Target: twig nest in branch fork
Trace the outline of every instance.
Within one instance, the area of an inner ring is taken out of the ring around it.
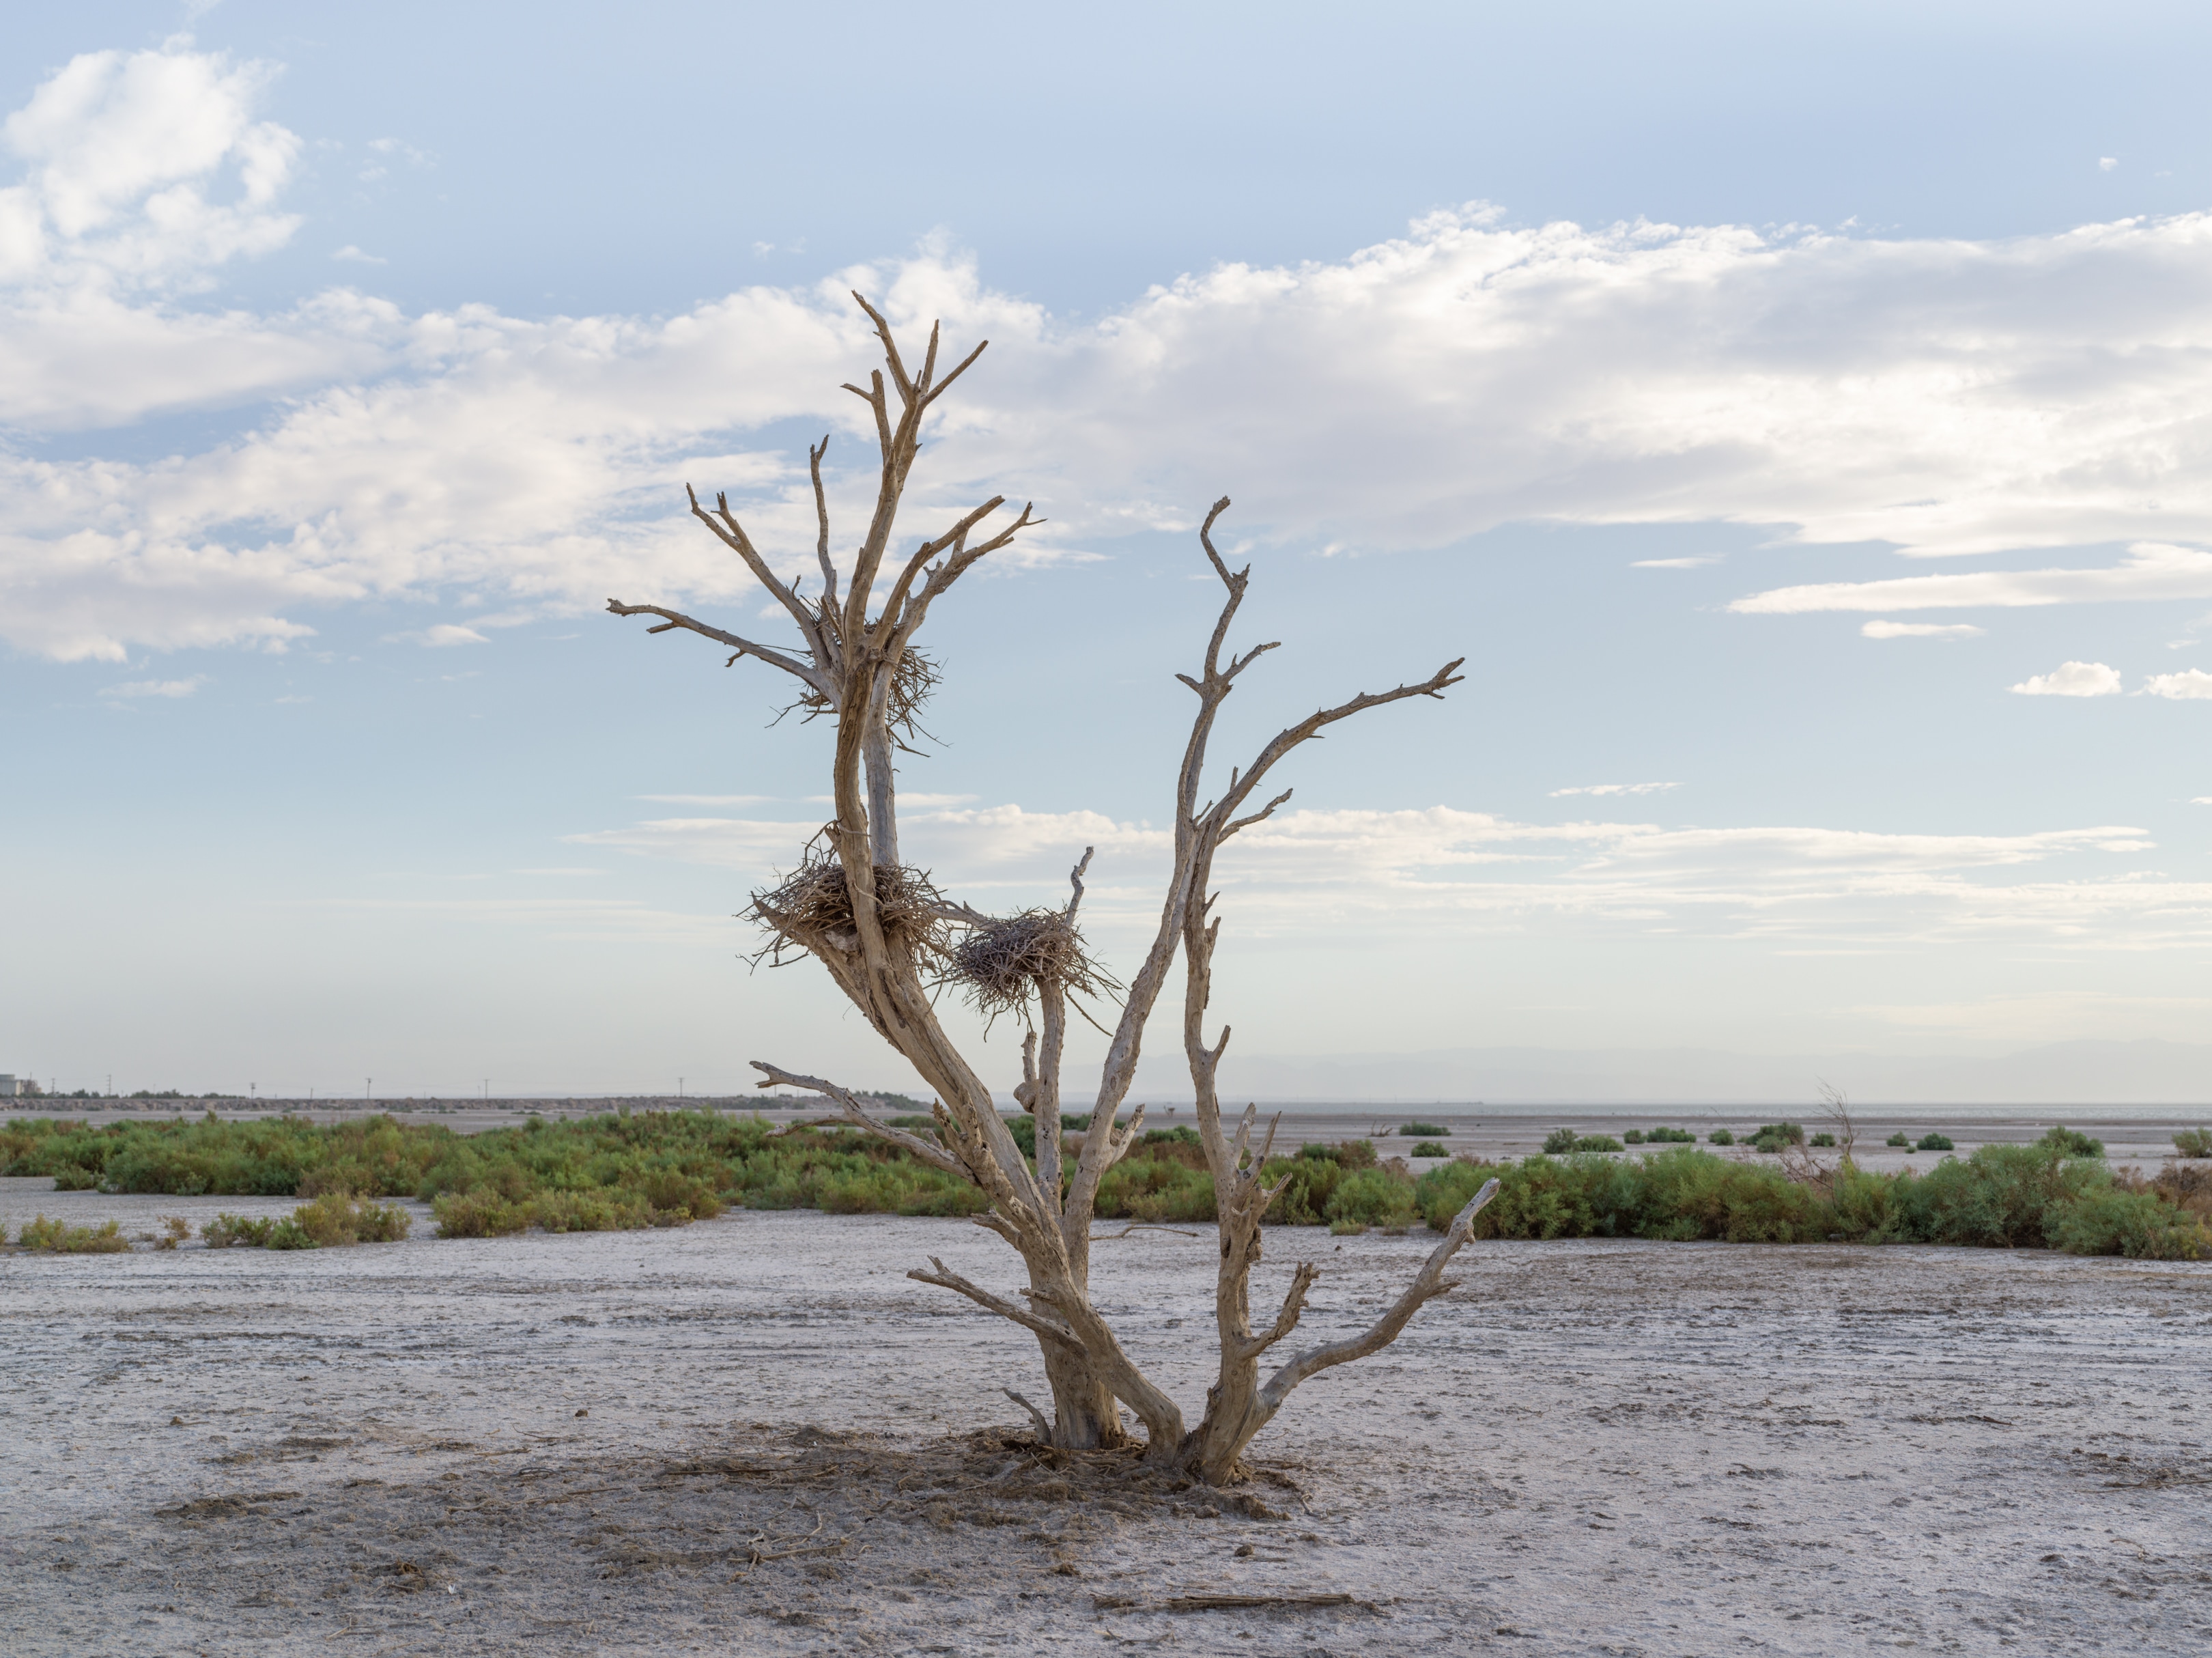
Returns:
[[[1038,909],[1000,919],[972,923],[950,951],[944,980],[963,988],[978,1009],[989,1016],[1024,1011],[1032,987],[1041,979],[1055,978],[1068,992],[1095,997],[1117,987],[1115,981],[1088,957],[1081,934],[1066,915],[1057,910]]]
[[[812,950],[826,945],[844,953],[858,942],[853,905],[842,862],[811,850],[805,862],[774,888],[754,893],[749,915],[773,935],[765,954],[776,960],[786,945]],[[888,938],[916,952],[942,952],[944,923],[939,916],[945,901],[923,872],[902,866],[878,866],[873,869],[878,922]]]

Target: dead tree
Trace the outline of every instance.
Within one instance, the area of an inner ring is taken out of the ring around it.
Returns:
[[[936,1140],[872,1120],[846,1087],[756,1060],[765,1086],[796,1086],[830,1100],[854,1125],[980,1187],[990,1207],[975,1219],[1019,1252],[1028,1285],[1008,1297],[933,1263],[908,1276],[951,1289],[1036,1336],[1052,1398],[1050,1418],[1024,1399],[1044,1441],[1066,1449],[1123,1443],[1118,1400],[1142,1423],[1145,1457],[1220,1482],[1235,1477],[1240,1453],[1302,1381],[1390,1343],[1424,1302],[1452,1287],[1443,1275],[1496,1183],[1469,1202],[1395,1303],[1358,1337],[1297,1351],[1261,1380],[1261,1360],[1295,1332],[1316,1269],[1303,1264],[1269,1328],[1255,1332],[1249,1315],[1249,1272],[1261,1256],[1261,1220],[1277,1192],[1261,1177],[1273,1129],[1255,1144],[1255,1112],[1249,1106],[1232,1131],[1223,1123],[1216,1081],[1228,1031],[1209,1046],[1200,1028],[1219,930],[1207,884],[1221,845],[1285,803],[1287,790],[1254,807],[1257,789],[1285,757],[1333,724],[1374,707],[1442,692],[1458,680],[1456,659],[1421,682],[1354,697],[1285,728],[1212,799],[1201,798],[1215,716],[1239,679],[1273,643],[1223,657],[1250,570],[1231,570],[1211,540],[1226,498],[1208,513],[1199,540],[1227,593],[1197,676],[1178,675],[1198,699],[1176,781],[1175,858],[1155,937],[1126,986],[1073,1168],[1062,1167],[1061,1070],[1070,999],[1106,982],[1085,953],[1077,923],[1091,852],[1074,869],[1066,906],[996,918],[948,899],[899,857],[894,759],[936,674],[914,643],[932,607],[974,565],[1036,522],[1030,508],[987,530],[1006,500],[994,496],[898,561],[890,556],[896,520],[928,411],[985,349],[981,344],[941,378],[935,326],[918,372],[908,369],[885,319],[856,293],[880,338],[886,367],[850,390],[870,406],[880,453],[875,510],[848,568],[834,558],[822,466],[829,440],[810,449],[822,588],[810,598],[777,576],[726,503],[691,509],[782,605],[799,634],[795,648],[762,644],[668,608],[609,600],[614,614],[661,617],[651,631],[689,631],[794,677],[808,717],[834,717],[833,817],[788,877],[753,900],[771,952],[801,951],[818,960],[879,1034],[936,1090]],[[1179,951],[1186,966],[1185,1042],[1219,1217],[1218,1375],[1196,1428],[1127,1353],[1089,1295],[1091,1229],[1101,1179],[1140,1141],[1143,1106],[1120,1122],[1146,1024]],[[1017,1009],[1030,1022],[1017,1097],[1035,1117],[1035,1155],[1024,1156],[985,1083],[938,1021],[931,991],[951,981],[993,1009]]]

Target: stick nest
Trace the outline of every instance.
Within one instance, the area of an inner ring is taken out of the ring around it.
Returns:
[[[902,653],[886,690],[885,723],[896,743],[908,753],[919,753],[911,745],[929,735],[919,724],[919,716],[941,680],[941,672],[934,661],[910,646]],[[835,711],[835,705],[826,695],[809,686],[777,715],[777,722],[796,711],[804,724]],[[823,626],[834,633],[837,626],[836,613],[824,607]]]
[[[943,981],[958,985],[988,1019],[1005,1014],[1026,1014],[1028,1000],[1037,980],[1054,978],[1070,993],[1097,997],[1120,987],[1088,954],[1081,934],[1066,915],[1058,910],[1036,909],[1003,918],[972,923],[947,954]]]
[[[858,936],[845,870],[840,860],[821,850],[818,843],[810,846],[802,863],[775,887],[753,893],[749,915],[772,934],[764,954],[778,964],[787,946],[811,951],[827,946],[842,953],[857,948]],[[888,940],[917,953],[943,955],[945,948],[944,899],[925,872],[904,866],[877,866],[873,871],[878,921]]]

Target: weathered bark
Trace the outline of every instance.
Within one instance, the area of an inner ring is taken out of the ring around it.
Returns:
[[[1258,1357],[1293,1328],[1315,1269],[1303,1265],[1272,1330],[1256,1337],[1250,1327],[1249,1277],[1261,1253],[1261,1220],[1275,1193],[1260,1183],[1270,1140],[1253,1146],[1249,1109],[1231,1139],[1221,1126],[1216,1075],[1228,1033],[1209,1050],[1200,1033],[1218,927],[1206,895],[1220,844],[1287,801],[1287,791],[1243,814],[1255,788],[1279,760],[1330,724],[1374,706],[1441,692],[1456,681],[1456,661],[1421,683],[1356,698],[1284,730],[1215,802],[1199,803],[1215,716],[1236,681],[1273,643],[1221,660],[1250,571],[1231,572],[1210,539],[1226,499],[1209,512],[1200,540],[1227,594],[1197,679],[1180,675],[1200,699],[1176,780],[1175,862],[1155,937],[1127,990],[1099,1077],[1090,1126],[1071,1169],[1062,1164],[1061,1081],[1069,985],[1050,971],[1017,981],[1017,996],[1036,1009],[1017,1096],[1036,1115],[1036,1151],[1024,1159],[982,1082],[935,1017],[928,942],[879,900],[877,871],[899,871],[894,722],[910,732],[914,692],[894,708],[902,665],[931,607],[967,570],[1036,521],[1026,507],[1003,529],[982,532],[1003,497],[975,508],[900,564],[871,618],[925,416],[984,346],[939,380],[935,328],[919,373],[909,373],[885,319],[855,295],[876,328],[886,367],[852,390],[872,413],[881,460],[875,509],[848,572],[833,558],[821,466],[829,440],[808,451],[820,531],[817,552],[823,592],[810,605],[762,557],[724,498],[691,509],[775,597],[799,631],[800,650],[766,646],[664,607],[608,602],[611,612],[664,618],[653,632],[686,629],[792,674],[806,686],[805,707],[835,715],[831,821],[826,827],[851,923],[788,938],[819,959],[839,988],[938,1094],[936,1142],[874,1121],[840,1085],[756,1060],[764,1082],[807,1088],[837,1104],[849,1122],[979,1187],[990,1205],[975,1221],[1009,1242],[1024,1259],[1028,1288],[1011,1299],[933,1265],[908,1276],[960,1294],[1036,1335],[1053,1398],[1051,1415],[1021,1399],[1050,1443],[1085,1448],[1124,1442],[1118,1406],[1125,1403],[1143,1424],[1146,1460],[1190,1466],[1212,1480],[1233,1477],[1241,1451],[1304,1377],[1389,1342],[1422,1301],[1446,1288],[1440,1275],[1483,1199],[1470,1205],[1399,1304],[1362,1341],[1304,1353],[1260,1384]],[[1222,1255],[1216,1295],[1221,1366],[1200,1427],[1187,1432],[1180,1407],[1132,1362],[1089,1297],[1091,1234],[1102,1179],[1139,1141],[1144,1109],[1119,1122],[1140,1055],[1143,1033],[1179,951],[1186,962],[1185,1045],[1198,1094],[1198,1119],[1216,1190]],[[1065,919],[1072,935],[1091,854],[1073,869]],[[989,924],[979,912],[947,904],[938,918],[954,928]]]

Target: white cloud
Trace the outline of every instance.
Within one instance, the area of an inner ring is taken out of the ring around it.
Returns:
[[[263,62],[233,64],[224,53],[199,53],[180,40],[154,51],[82,53],[51,75],[4,125],[5,148],[27,164],[24,182],[0,192],[0,280],[106,287],[190,283],[230,258],[270,251],[289,239],[299,221],[275,209],[301,147],[297,137],[281,126],[252,119],[254,107],[277,70]]]
[[[2179,672],[2152,675],[2136,694],[2146,694],[2177,700],[2212,699],[2212,673],[2193,668]]]
[[[999,291],[942,246],[805,286],[748,288],[671,317],[510,318],[483,306],[416,317],[343,289],[267,315],[186,310],[176,300],[224,261],[277,247],[295,230],[280,201],[300,141],[256,113],[273,70],[173,44],[155,52],[87,54],[55,73],[6,127],[25,178],[0,194],[0,419],[37,431],[127,422],[158,410],[289,396],[238,439],[155,463],[0,460],[0,632],[27,650],[116,661],[132,646],[280,642],[312,631],[302,615],[362,600],[475,593],[529,614],[659,594],[742,600],[748,585],[682,511],[682,480],[727,488],[797,571],[813,543],[802,462],[747,446],[742,433],[794,417],[829,423],[840,505],[864,510],[866,432],[839,386],[871,353],[845,288],[876,293],[903,328],[943,316],[950,339],[995,342],[951,407],[915,487],[917,519],[1000,485],[1034,497],[1052,522],[1029,556],[1046,558],[1124,530],[1181,527],[1226,486],[1249,536],[1372,550],[1443,544],[1506,521],[1739,523],[1809,543],[1893,542],[1915,557],[2136,542],[2121,564],[1791,587],[1738,600],[1739,611],[1879,610],[2210,595],[2212,479],[2212,214],[2141,219],[2001,241],[1910,241],[1644,224],[1510,228],[1487,208],[1443,213],[1343,260],[1267,269],[1233,265],[1175,280],[1097,322],[1067,323]]]
[[[2123,689],[2119,672],[2104,664],[2069,661],[2050,674],[2036,675],[2009,688],[2017,694],[2076,697],[2093,697],[2118,694]]]
[[[655,794],[634,797],[651,803],[732,807],[770,803],[776,797],[745,795]]]
[[[2135,544],[2119,564],[2103,567],[2020,571],[1992,570],[1851,582],[1820,583],[1774,589],[1734,601],[1729,608],[1741,613],[1802,613],[1833,611],[1887,611],[1969,607],[2032,607],[2069,603],[2191,599],[2212,595],[2212,552],[2148,542]]]
[[[1682,786],[1678,782],[1650,782],[1629,784],[1614,783],[1568,787],[1549,791],[1553,798],[1573,795],[1638,795],[1668,790]]]
[[[388,264],[386,258],[369,254],[356,246],[349,244],[334,251],[330,257],[335,261],[377,265]]]
[[[1860,630],[1863,637],[1876,639],[1889,639],[1903,637],[1959,638],[1984,636],[1985,629],[1972,625],[1909,624],[1878,619],[1868,621]]]
[[[132,681],[104,687],[99,694],[104,697],[125,698],[157,698],[175,699],[191,696],[204,685],[210,682],[210,676],[198,674],[181,680]]]
[[[2178,882],[2100,863],[2153,849],[2142,829],[2116,825],[2013,835],[1895,834],[1793,826],[1674,830],[1625,823],[1533,824],[1443,807],[1415,811],[1291,811],[1237,837],[1218,869],[1232,929],[1244,936],[1404,938],[1406,929],[1518,933],[1540,916],[1584,931],[1633,936],[1661,930],[1803,948],[1887,948],[1972,937],[2037,941],[2063,948],[2149,948],[2212,943],[2212,882]],[[1158,917],[1158,887],[1171,848],[1170,834],[1089,812],[1039,814],[1004,807],[910,814],[901,820],[902,844],[952,894],[1000,911],[1065,898],[1066,870],[1085,845],[1097,846],[1085,905],[1094,936],[1116,951],[1136,948]],[[734,869],[756,881],[791,866],[817,821],[679,818],[570,837],[574,842]],[[2058,876],[2043,867],[2070,860],[2074,872]]]
[[[2100,171],[2109,172],[2116,169],[2119,163],[2118,158],[2106,156],[2099,158],[2098,166]]]
[[[490,643],[487,637],[473,629],[460,625],[442,624],[431,626],[416,636],[422,644],[428,648],[441,648]]]
[[[1632,561],[1631,567],[1641,569],[1687,569],[1705,567],[1722,562],[1723,555],[1709,555]]]

